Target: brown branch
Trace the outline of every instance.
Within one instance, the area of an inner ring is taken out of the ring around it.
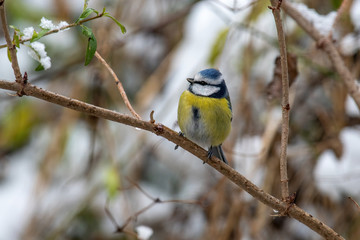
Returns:
[[[287,150],[289,131],[289,114],[290,110],[289,97],[289,80],[288,73],[287,52],[286,48],[285,35],[283,29],[281,17],[280,12],[280,7],[283,0],[271,0],[272,7],[270,7],[274,16],[277,31],[280,53],[281,68],[282,86],[282,122],[281,139],[280,162],[280,182],[282,199],[284,200],[288,198],[289,194],[288,180],[287,169]]]
[[[348,199],[352,201],[354,203],[358,210],[360,210],[360,206],[353,198],[349,196]]]
[[[134,117],[138,118],[136,119],[141,119],[141,118],[136,112],[133,108],[128,99],[125,91],[122,84],[117,77],[115,73],[112,69],[107,63],[101,56],[96,50],[95,55],[100,62],[106,67],[114,79],[117,87],[123,99],[125,104]]]
[[[180,146],[187,151],[196,156],[203,161],[207,163],[234,183],[243,189],[255,198],[271,208],[281,213],[287,212],[289,216],[301,222],[322,236],[327,239],[344,239],[332,229],[319,220],[303,210],[294,204],[290,206],[286,203],[265,192],[232,168],[217,158],[213,157],[209,159],[207,157],[207,151],[184,137],[179,135],[178,133],[161,124],[156,124],[131,117],[127,115],[92,105],[84,102],[67,97],[39,88],[31,84],[27,84],[22,86],[16,82],[11,82],[0,80],[0,88],[15,91],[22,89],[26,95],[31,96],[71,109],[90,115],[142,129],[153,133],[167,139],[175,144]]]
[[[156,198],[152,196],[148,193],[137,183],[131,179],[127,177],[126,178],[131,184],[135,186],[135,188],[136,188],[148,198],[151,200],[155,201],[156,199]]]
[[[158,198],[152,196],[142,188],[139,184],[127,177],[125,178],[136,188],[143,194],[148,198],[153,201],[157,203],[177,203],[194,204],[201,204],[201,201],[195,200],[180,200],[176,199],[172,200],[162,200]]]
[[[6,16],[5,11],[5,0],[0,0],[0,14],[2,25],[2,27],[7,44],[8,49],[10,52],[11,58],[11,62],[15,77],[16,81],[16,82],[20,83],[24,82],[22,80],[22,75],[19,66],[16,53],[16,48],[15,44],[13,44],[10,36],[7,24]]]
[[[349,94],[353,98],[359,109],[360,109],[360,86],[349,70],[346,66],[341,56],[338,51],[334,45],[332,40],[329,36],[325,36],[321,35],[319,31],[315,28],[311,22],[307,19],[288,1],[283,1],[281,8],[298,23],[300,27],[304,29],[318,44],[328,55],[335,69],[338,73],[340,77],[344,82]]]

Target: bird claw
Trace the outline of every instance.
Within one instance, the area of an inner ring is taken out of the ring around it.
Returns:
[[[213,151],[212,153],[212,148],[211,146],[208,150],[207,155],[207,159],[210,159],[212,157]],[[207,161],[203,161],[203,164],[207,163]]]
[[[180,136],[184,137],[184,135],[180,130],[179,135]],[[175,150],[177,150],[179,146],[180,145],[175,145],[174,151]]]
[[[212,153],[212,148],[211,146],[208,150],[207,154],[207,158],[210,159],[212,157],[213,151]]]

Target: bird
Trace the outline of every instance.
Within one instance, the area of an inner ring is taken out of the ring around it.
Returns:
[[[178,105],[178,124],[180,128],[180,134],[194,142],[204,147],[208,147],[208,152],[207,157],[210,158],[214,155],[221,159],[224,163],[229,164],[222,149],[222,144],[229,134],[231,130],[232,114],[232,108],[229,93],[224,79],[222,74],[219,70],[212,68],[208,69],[205,69],[199,72],[192,78],[187,78],[189,85],[187,89],[181,94]]]

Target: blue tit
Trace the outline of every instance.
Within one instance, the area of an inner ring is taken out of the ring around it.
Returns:
[[[221,145],[229,134],[231,129],[232,111],[230,99],[226,84],[222,75],[217,69],[205,69],[196,74],[193,78],[187,78],[187,80],[190,84],[187,90],[183,92],[180,98],[178,106],[178,123],[181,130],[181,134],[198,144],[202,146],[208,147],[208,158],[210,158],[213,154],[228,164],[223,152]]]

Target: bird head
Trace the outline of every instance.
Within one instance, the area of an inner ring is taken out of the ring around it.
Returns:
[[[189,91],[196,95],[210,97],[221,98],[226,96],[227,92],[227,88],[224,80],[221,73],[217,70],[212,68],[210,69],[206,69],[199,72],[193,77],[195,78],[187,78],[187,80],[190,84],[189,87]]]

